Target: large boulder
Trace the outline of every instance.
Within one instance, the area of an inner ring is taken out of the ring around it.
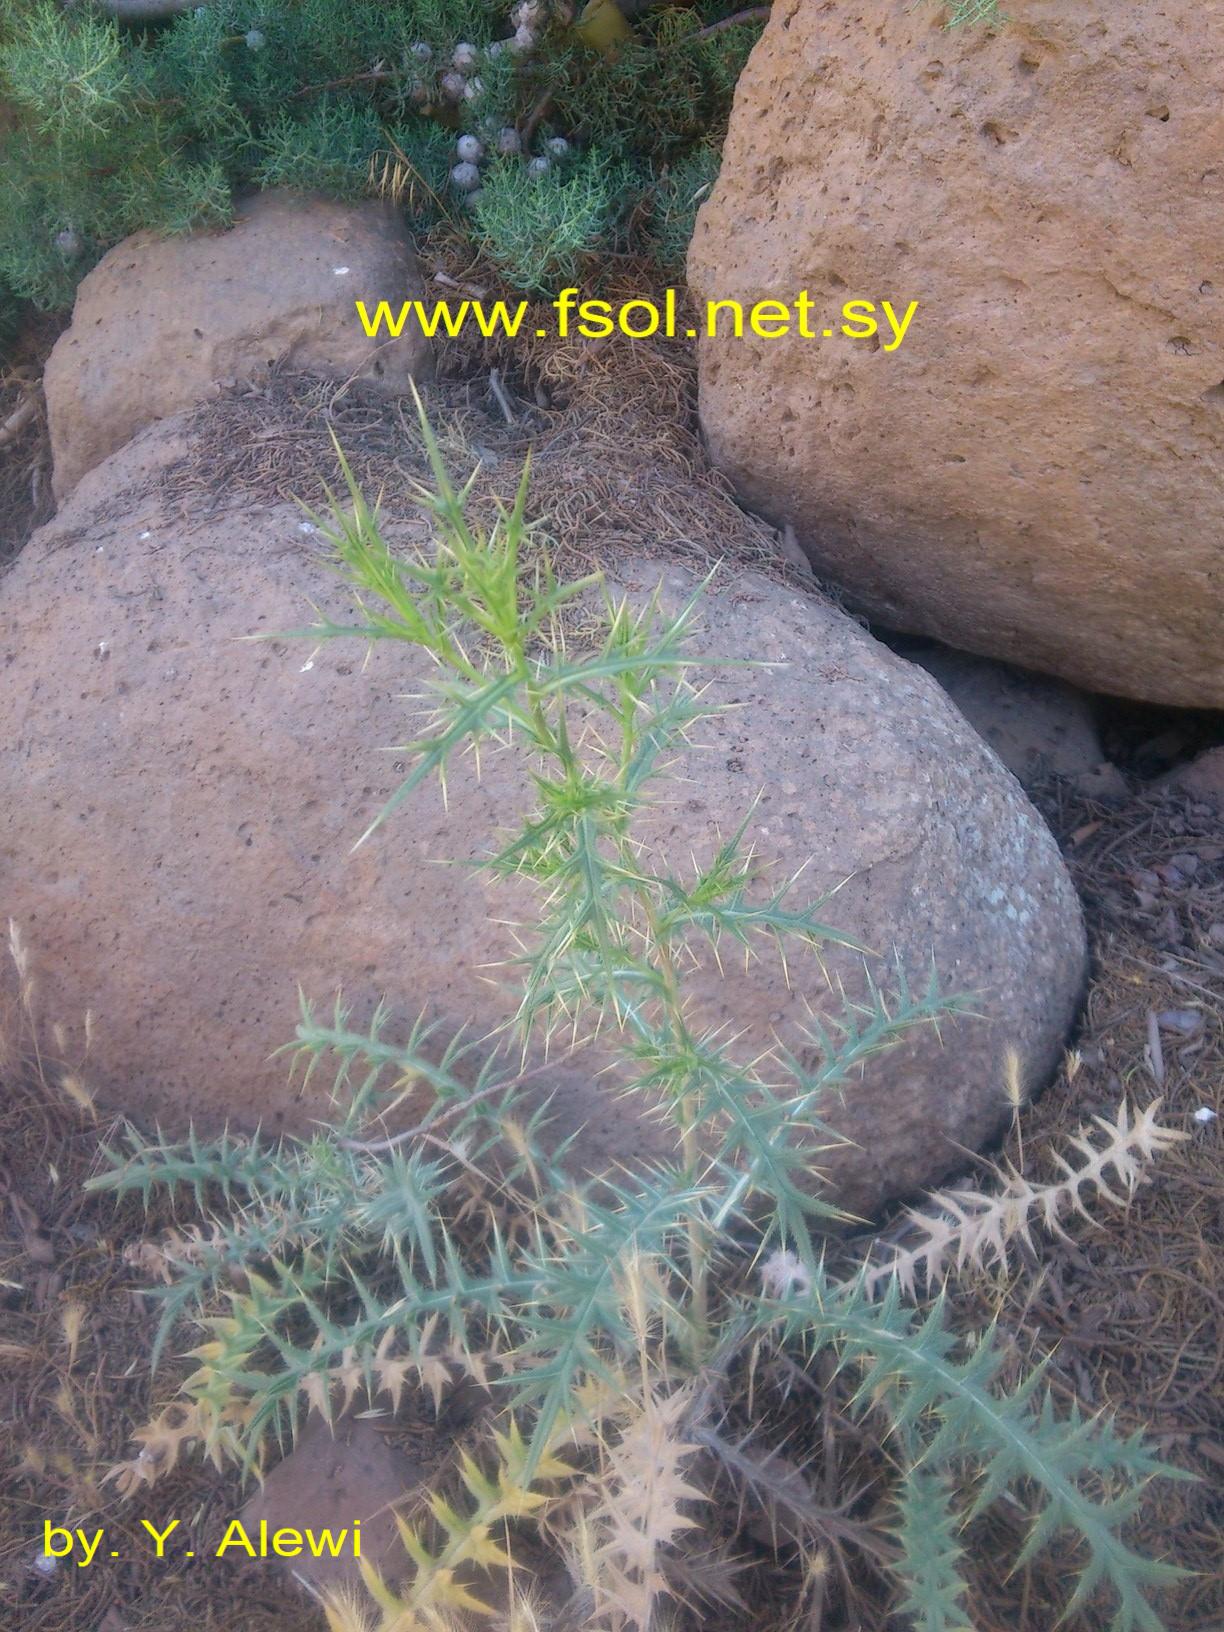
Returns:
[[[105,1102],[171,1125],[305,1127],[328,1110],[323,1082],[291,1083],[285,1060],[269,1056],[294,1033],[298,985],[325,1003],[339,987],[361,1013],[382,993],[399,1012],[486,1029],[508,1014],[513,996],[488,967],[515,947],[506,923],[523,905],[468,869],[438,863],[478,856],[525,798],[514,759],[485,754],[481,779],[457,769],[446,809],[430,788],[354,853],[350,846],[402,777],[403,764],[383,749],[408,737],[426,662],[405,646],[376,647],[367,665],[353,644],[243,643],[235,637],[301,627],[309,600],[335,615],[346,605],[300,513],[285,504],[190,515],[163,493],[158,474],[187,450],[181,418],[152,428],[84,480],[56,520],[38,533],[0,586],[0,913],[19,922],[40,966],[40,1013],[65,1022],[95,1010],[89,1077]],[[827,1115],[855,1143],[821,1158],[845,1204],[862,1212],[938,1177],[965,1147],[988,1140],[1005,1113],[1005,1051],[1015,1049],[1025,1085],[1037,1087],[1054,1067],[1079,998],[1085,955],[1080,909],[1051,835],[1017,784],[932,681],[820,599],[747,571],[711,591],[696,650],[709,658],[763,659],[776,666],[723,670],[716,693],[735,706],[709,723],[649,832],[677,868],[707,856],[761,794],[754,822],[759,853],[776,879],[803,866],[806,892],[836,891],[824,915],[880,955],[976,997],[982,1018],[920,1031],[853,1082]],[[866,989],[863,959],[841,950],[784,971],[772,956],[694,977],[695,1013],[746,1035],[741,1047],[799,1046],[808,1007],[828,1017]],[[579,1156],[590,1166],[672,1152],[671,1137],[597,1078],[589,1054],[555,1072],[557,1134],[582,1126]],[[614,581],[634,597],[654,589],[659,562],[620,560]],[[692,592],[693,574],[668,567],[665,603]]]
[[[355,301],[400,303],[422,294],[421,276],[402,215],[375,201],[351,204],[281,190],[242,198],[232,228],[170,237],[142,231],[117,244],[82,281],[71,323],[49,356],[44,379],[56,498],[63,500],[85,474],[152,421],[175,413],[208,396],[220,382],[256,379],[278,364],[342,381],[373,378],[398,394],[430,367],[430,347],[419,329],[407,323],[399,339],[368,339],[356,315]]]
[[[1017,0],[998,24],[947,29],[943,7],[904,0],[789,0],[778,5],[739,82],[719,183],[700,214],[689,262],[690,281],[702,300],[812,297],[814,338],[733,339],[724,313],[722,337],[701,342],[701,412],[711,451],[752,506],[793,526],[820,571],[880,622],[1060,675],[1085,687],[1179,705],[1224,706],[1224,275],[1220,262],[1224,191],[1224,36],[1217,7],[1179,0],[1156,6],[1102,5],[1093,0]],[[903,343],[854,341],[839,333],[844,302],[920,303]]]

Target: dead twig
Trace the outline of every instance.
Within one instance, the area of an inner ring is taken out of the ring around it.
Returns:
[[[17,440],[38,415],[41,403],[41,390],[36,388],[31,390],[17,407],[7,417],[0,425],[0,447]]]
[[[769,3],[746,8],[699,30],[694,37],[698,39],[708,38],[734,26],[769,19],[772,7]]]

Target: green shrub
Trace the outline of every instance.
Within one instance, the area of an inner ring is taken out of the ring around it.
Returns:
[[[369,105],[350,97],[337,99],[324,96],[312,106],[306,117],[294,117],[283,112],[269,123],[264,140],[264,154],[255,178],[261,187],[285,186],[324,192],[344,197],[360,192],[368,178],[371,160],[385,142],[381,125]]]
[[[707,0],[699,9],[648,16],[613,58],[590,50],[560,17],[541,16],[534,49],[516,56],[500,46],[513,31],[511,0],[263,0],[254,13],[246,0],[217,0],[145,27],[124,26],[83,4],[67,8],[58,0],[0,0],[0,103],[13,109],[14,128],[0,131],[0,289],[51,309],[69,304],[76,283],[108,246],[139,227],[178,231],[228,218],[234,188],[287,184],[356,197],[372,187],[380,152],[426,153],[430,180],[411,200],[422,224],[444,212],[458,226],[474,222],[501,270],[529,289],[591,248],[610,247],[612,226],[652,184],[659,167],[721,138],[736,75],[759,26],[734,27],[703,39],[700,24],[735,10],[729,0]],[[448,183],[458,133],[479,134],[490,154],[509,125],[532,133],[520,170],[551,133],[569,137],[581,156],[546,188],[528,192],[507,162],[490,170],[483,207],[473,219]],[[478,54],[458,103],[444,94],[444,78],[458,43],[472,44]]]
[[[208,1226],[165,1247],[163,1341],[184,1316],[204,1329],[177,1426],[154,1425],[144,1443],[187,1436],[250,1464],[271,1439],[286,1443],[311,1407],[329,1417],[358,1399],[393,1409],[408,1386],[442,1395],[465,1376],[497,1389],[487,1456],[460,1460],[461,1497],[434,1489],[419,1525],[403,1530],[414,1571],[399,1592],[365,1571],[385,1628],[447,1627],[474,1602],[475,1570],[505,1567],[515,1528],[542,1514],[578,1560],[597,1611],[645,1632],[664,1593],[662,1561],[706,1495],[695,1482],[695,1444],[718,1445],[710,1424],[740,1357],[781,1346],[855,1376],[854,1411],[885,1415],[897,1473],[886,1510],[900,1611],[920,1632],[957,1632],[966,1625],[960,1536],[968,1519],[1006,1498],[1030,1515],[1025,1555],[1069,1535],[1081,1550],[1068,1608],[1108,1586],[1119,1632],[1161,1625],[1144,1594],[1175,1572],[1134,1552],[1119,1535],[1159,1463],[1138,1439],[1117,1436],[1107,1417],[1057,1412],[1038,1371],[1006,1383],[1007,1358],[988,1330],[961,1344],[937,1301],[921,1315],[905,1304],[902,1275],[835,1278],[826,1267],[820,1230],[835,1213],[811,1171],[825,1108],[882,1049],[961,1005],[931,987],[911,991],[899,976],[831,1028],[812,1023],[809,1065],[786,1053],[753,1060],[725,1033],[696,1024],[686,1001],[689,970],[726,952],[801,959],[844,938],[790,885],[765,889],[753,861],[749,820],[690,874],[641,841],[641,816],[666,786],[666,766],[712,708],[698,680],[692,640],[701,594],[677,611],[609,599],[596,580],[559,582],[525,522],[526,481],[490,530],[474,525],[425,426],[435,485],[421,499],[437,527],[432,553],[392,549],[356,486],[322,523],[354,598],[353,618],[300,631],[312,640],[404,641],[436,659],[431,721],[403,753],[412,766],[379,822],[473,747],[521,756],[532,798],[479,867],[533,888],[537,909],[514,967],[518,1012],[499,1040],[443,1036],[425,1020],[396,1043],[382,1011],[366,1030],[304,1008],[297,1044],[310,1068],[334,1071],[336,1126],[303,1141],[128,1139],[94,1187],[145,1195],[159,1185],[195,1194]],[[608,1090],[660,1102],[676,1133],[676,1162],[593,1183],[549,1146],[524,1063],[598,1031],[620,1061]],[[389,1134],[387,1115],[410,1098],[421,1107],[413,1126]],[[722,1445],[728,1467],[762,1468],[743,1447]],[[474,1184],[495,1222],[472,1234]],[[333,1627],[359,1624],[335,1603]]]
[[[677,272],[682,272],[697,213],[717,179],[721,158],[719,148],[706,144],[697,147],[663,170],[654,186],[647,235],[651,248],[662,266]]]
[[[517,159],[503,159],[489,167],[473,208],[486,253],[513,285],[524,290],[544,293],[576,281],[583,258],[592,255],[605,240],[625,193],[625,169],[593,151],[569,163],[553,164],[545,174],[535,175]]]

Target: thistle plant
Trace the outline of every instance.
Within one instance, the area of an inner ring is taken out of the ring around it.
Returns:
[[[518,1526],[543,1523],[595,1602],[594,1626],[650,1628],[665,1602],[703,1495],[701,1461],[720,1445],[710,1427],[738,1360],[774,1345],[853,1379],[853,1410],[886,1422],[898,1474],[885,1553],[895,1576],[897,1611],[921,1632],[954,1632],[967,1626],[961,1537],[967,1522],[1006,1496],[1030,1516],[1021,1561],[1056,1538],[1078,1538],[1080,1561],[1067,1609],[1112,1592],[1116,1632],[1161,1626],[1147,1594],[1176,1572],[1135,1552],[1121,1534],[1160,1464],[1138,1438],[1119,1436],[1107,1418],[1057,1413],[1039,1369],[1012,1384],[991,1331],[962,1344],[938,1300],[921,1313],[905,1302],[914,1277],[867,1267],[848,1282],[827,1270],[822,1243],[838,1209],[814,1170],[828,1107],[882,1048],[961,1007],[955,998],[891,972],[839,1018],[759,1058],[701,1021],[689,999],[692,973],[730,949],[750,957],[785,956],[796,980],[805,958],[854,945],[792,881],[770,882],[751,851],[751,815],[687,874],[649,844],[646,819],[676,756],[717,709],[699,675],[700,590],[683,604],[613,597],[598,578],[563,582],[526,515],[528,473],[489,527],[472,520],[471,483],[456,488],[422,413],[433,483],[419,495],[435,536],[429,552],[395,548],[342,460],[348,496],[317,518],[352,595],[353,616],[297,631],[315,641],[405,642],[434,660],[427,718],[404,754],[411,768],[375,825],[385,822],[430,778],[445,786],[464,752],[515,754],[524,766],[527,808],[477,868],[530,891],[535,914],[505,975],[512,998],[499,1036],[446,1036],[425,1016],[401,1039],[381,1008],[367,1028],[304,1004],[295,1045],[308,1072],[332,1072],[335,1124],[305,1140],[128,1138],[93,1185],[148,1198],[159,1185],[192,1195],[206,1223],[166,1245],[160,1263],[163,1341],[189,1321],[203,1333],[171,1432],[153,1430],[122,1485],[157,1476],[157,1445],[191,1435],[211,1454],[258,1466],[271,1443],[287,1448],[309,1410],[327,1419],[356,1405],[394,1411],[410,1387],[440,1400],[462,1378],[490,1391],[486,1448],[462,1455],[448,1491],[427,1491],[403,1523],[404,1571],[394,1584],[364,1566],[375,1622],[385,1632],[459,1625],[486,1609],[480,1574],[505,1569]],[[665,1115],[676,1135],[672,1161],[585,1178],[549,1138],[534,1059],[557,1060],[592,1035],[616,1058],[615,1088]],[[767,1465],[741,1443],[723,1455],[723,1471],[766,1479]],[[370,1624],[348,1599],[329,1605],[334,1628]]]

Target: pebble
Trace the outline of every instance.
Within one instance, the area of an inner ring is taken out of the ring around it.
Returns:
[[[1157,1016],[1157,1023],[1162,1030],[1173,1032],[1185,1036],[1193,1036],[1201,1029],[1203,1021],[1201,1012],[1194,1009],[1174,1009],[1160,1012]]]

